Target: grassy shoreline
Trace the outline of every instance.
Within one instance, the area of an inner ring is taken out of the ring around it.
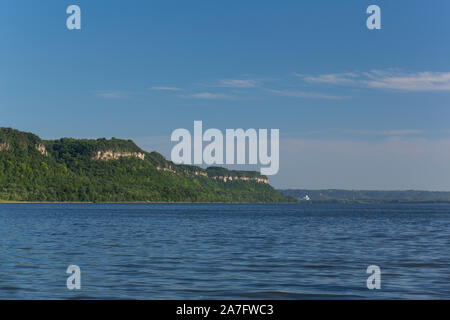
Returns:
[[[16,201],[0,200],[0,205],[3,204],[286,204],[301,205],[324,204],[366,204],[364,205],[380,204],[446,204],[450,203],[450,200],[425,200],[421,201],[407,200],[384,200],[380,201],[366,200],[320,200],[310,201],[288,202],[187,202],[167,201],[168,202],[161,201],[140,201],[118,202],[87,202],[65,201]]]
[[[298,204],[298,202],[178,202],[174,201],[172,202],[150,201],[141,201],[119,202],[82,202],[68,201],[64,202],[58,201],[12,201],[0,200],[0,204]]]

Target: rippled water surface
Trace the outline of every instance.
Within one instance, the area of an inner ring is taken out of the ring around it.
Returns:
[[[368,298],[372,299],[389,298],[437,299],[450,298],[450,204],[394,204],[354,205],[332,204],[284,205],[198,204],[0,204],[0,299],[64,299],[69,298],[134,299],[255,299]],[[66,268],[73,263],[81,268],[81,290],[69,291],[66,287]],[[366,268],[370,265],[378,265],[381,269],[381,290],[368,290]]]

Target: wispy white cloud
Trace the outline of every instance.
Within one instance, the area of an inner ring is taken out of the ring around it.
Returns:
[[[103,98],[108,99],[122,99],[127,97],[127,93],[122,91],[116,90],[109,90],[107,91],[100,91],[96,92],[96,95]]]
[[[450,72],[424,72],[405,74],[398,74],[387,72],[381,72],[373,72],[368,74],[369,79],[365,81],[368,87],[400,90],[411,91],[450,91]]]
[[[340,73],[331,74],[311,75],[295,74],[307,83],[316,83],[340,85],[357,86],[382,89],[386,89],[408,91],[450,91],[450,72],[432,72],[428,71],[424,72],[406,73],[390,70],[385,71],[381,70],[375,70],[368,72]]]
[[[225,79],[220,81],[218,86],[220,87],[239,88],[254,88],[258,86],[258,81],[254,80],[246,79]]]
[[[180,91],[183,89],[176,87],[159,86],[153,86],[155,87],[151,87],[150,89],[156,91]]]
[[[334,100],[339,99],[343,99],[343,97],[334,95],[322,94],[323,93],[312,92],[297,90],[268,90],[272,93],[276,95],[288,97],[302,98],[311,99],[329,99]]]
[[[202,92],[203,93],[198,93],[187,95],[182,96],[185,97],[190,98],[205,99],[230,99],[234,98],[232,96],[220,93]]]
[[[361,135],[366,135],[385,136],[396,136],[413,135],[417,135],[423,133],[423,131],[414,129],[395,129],[391,130],[344,130],[345,133]]]
[[[357,82],[358,74],[352,73],[329,74],[315,75],[317,76],[305,75],[296,73],[296,77],[297,76],[303,79],[304,81],[312,83],[323,83],[334,84],[339,85],[354,84]]]

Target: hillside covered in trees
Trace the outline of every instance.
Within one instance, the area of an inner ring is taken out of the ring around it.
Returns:
[[[267,178],[256,172],[240,171],[233,171],[217,167],[204,169],[199,167],[173,164],[157,152],[148,153],[142,150],[131,140],[122,140],[113,138],[109,140],[103,138],[95,140],[64,138],[57,140],[42,140],[36,135],[8,128],[0,128],[0,201],[42,201],[57,202],[61,201],[86,202],[124,202],[143,201],[166,202],[296,202],[293,198],[284,196],[268,184]]]

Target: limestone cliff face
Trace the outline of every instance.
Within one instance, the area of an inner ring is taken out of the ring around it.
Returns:
[[[98,151],[92,159],[95,160],[106,160],[104,161],[115,160],[124,157],[134,157],[143,160],[145,159],[145,154],[140,152],[118,152],[110,150],[106,150],[108,151]]]
[[[196,171],[192,173],[196,176],[203,176],[207,177],[208,176],[206,172],[198,171]]]
[[[162,167],[158,166],[155,168],[159,171],[163,171],[167,172],[176,173],[176,171],[171,168],[173,167],[168,166],[170,167]]]
[[[255,181],[259,183],[263,183],[268,184],[268,179],[266,178],[250,177],[224,176],[214,176],[216,177],[211,177],[216,180],[220,180],[225,182],[230,181]]]
[[[207,173],[202,171],[193,171],[185,170],[183,171],[186,176],[201,176],[208,177]],[[157,170],[162,171],[174,173],[176,174],[177,172],[171,166],[165,167],[157,166],[156,168]]]
[[[201,171],[193,171],[185,170],[183,171],[185,175],[190,176],[201,176],[208,177],[208,176],[207,172]]]
[[[5,143],[0,143],[0,152],[3,151],[9,151],[10,149],[10,145],[8,143],[4,142]]]
[[[42,144],[38,144],[37,143],[36,148],[42,155],[47,156],[48,156],[48,153],[44,145]]]
[[[263,183],[268,184],[269,182],[267,178],[263,177],[251,177],[227,176],[208,176],[208,173],[204,171],[193,171],[183,170],[184,174],[188,176],[201,176],[208,177],[215,180],[220,180],[224,182],[235,181],[255,181],[259,183]],[[177,174],[177,170],[176,172],[172,167],[163,167],[157,166],[156,169],[160,171],[170,172],[176,174]]]
[[[35,145],[36,150],[42,154],[42,155],[47,156],[48,156],[48,153],[44,145],[40,143],[39,143]],[[0,143],[0,152],[3,151],[11,151],[12,149],[10,145],[8,143],[4,142],[2,143]]]

